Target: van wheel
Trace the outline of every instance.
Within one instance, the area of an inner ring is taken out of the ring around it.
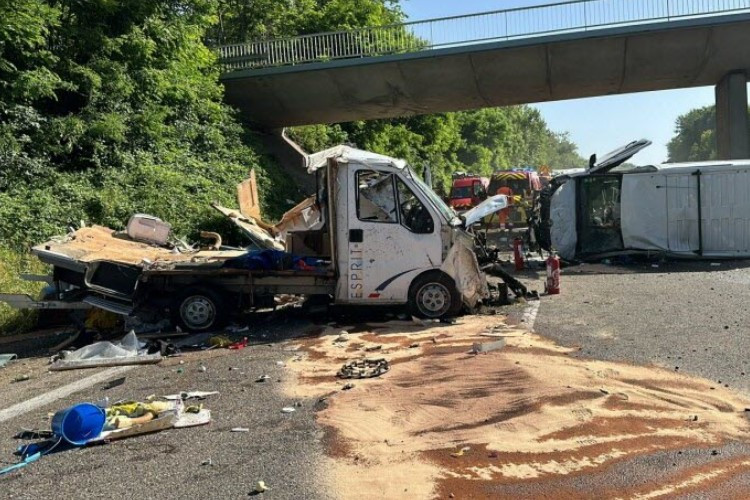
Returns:
[[[409,305],[413,315],[424,318],[438,318],[457,315],[461,309],[463,303],[452,279],[441,273],[430,273],[416,278],[411,284],[409,296]]]
[[[218,329],[226,324],[226,301],[220,294],[210,289],[202,287],[191,287],[181,294],[172,308],[173,321],[183,329],[189,332],[199,333]]]

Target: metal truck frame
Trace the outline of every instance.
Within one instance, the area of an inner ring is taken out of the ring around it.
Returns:
[[[261,221],[254,176],[238,186],[239,211],[216,206],[252,239],[257,249],[277,251],[319,259],[321,266],[309,269],[249,269],[234,265],[249,253],[246,249],[181,250],[134,241],[123,234],[100,226],[84,227],[62,239],[57,239],[32,248],[40,260],[53,266],[53,279],[59,292],[57,300],[89,305],[125,315],[170,312],[174,322],[184,329],[198,332],[216,329],[236,313],[273,304],[273,297],[280,294],[328,296],[335,304],[376,305],[408,305],[415,315],[432,318],[456,314],[463,305],[473,306],[488,295],[488,286],[473,251],[474,235],[466,229],[486,215],[507,206],[506,197],[494,196],[460,218],[403,161],[341,145],[306,157],[307,172],[316,176],[317,193],[286,213],[279,224],[272,226]]]

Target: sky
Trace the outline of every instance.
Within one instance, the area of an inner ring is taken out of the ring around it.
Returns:
[[[643,138],[650,139],[654,143],[631,160],[637,164],[655,164],[667,161],[667,144],[674,135],[676,119],[682,114],[692,109],[714,104],[714,87],[700,87],[698,88],[616,95],[536,104],[531,105],[540,110],[550,129],[556,132],[568,132],[573,142],[578,145],[580,154],[586,158],[593,153],[601,155],[631,141]],[[555,2],[539,0],[402,0],[402,8],[411,21],[543,4]]]

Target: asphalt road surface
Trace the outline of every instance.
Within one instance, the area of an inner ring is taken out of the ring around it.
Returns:
[[[537,318],[536,331],[567,346],[581,346],[579,356],[644,364],[651,364],[703,377],[750,394],[750,309],[746,305],[750,300],[750,263],[721,261],[681,263],[639,264],[627,266],[587,265],[569,267],[563,270],[561,295],[544,299]]]
[[[0,460],[13,464],[15,448],[26,442],[12,438],[19,430],[49,427],[48,413],[81,401],[136,399],[188,390],[220,391],[220,395],[206,399],[203,404],[212,411],[213,423],[204,427],[167,431],[100,446],[56,452],[22,470],[0,478],[0,498],[246,498],[260,479],[269,487],[263,499],[333,498],[336,492],[328,491],[320,476],[326,464],[324,431],[315,424],[315,412],[321,403],[313,400],[289,400],[281,389],[289,370],[277,362],[294,363],[290,339],[317,331],[312,321],[299,313],[276,314],[255,329],[255,345],[240,351],[212,351],[188,355],[152,366],[133,368],[113,378],[126,377],[122,385],[106,390],[101,382],[6,419],[1,411],[102,371],[47,372],[45,358],[26,358],[0,370]],[[574,266],[563,271],[561,296],[543,297],[535,323],[535,330],[565,346],[580,346],[577,356],[655,365],[707,378],[750,395],[750,312],[746,306],[750,297],[750,270],[748,264],[721,262],[719,266],[704,263],[616,266],[594,265]],[[613,484],[651,476],[676,463],[702,463],[713,458],[705,449],[658,454],[647,461],[629,462],[607,471]],[[750,478],[739,476],[711,493],[750,491]],[[746,446],[734,443],[716,451],[724,457],[749,453]],[[524,280],[541,288],[542,273],[528,272]],[[13,384],[12,379],[19,374],[31,374],[30,380]],[[521,488],[503,493],[524,496],[532,493]],[[295,413],[283,414],[281,408],[297,404]],[[44,344],[34,340],[34,353],[43,352]],[[248,427],[248,433],[230,432],[233,427]],[[254,381],[266,373],[271,378],[262,384]],[[1,352],[18,345],[0,343]],[[508,309],[520,320],[519,307]]]
[[[319,478],[323,460],[323,431],[314,424],[315,401],[296,401],[285,398],[280,388],[289,371],[277,362],[290,363],[294,356],[287,343],[279,340],[308,332],[311,324],[303,320],[292,317],[277,320],[270,326],[260,329],[265,338],[260,343],[239,351],[220,350],[191,354],[183,357],[184,365],[175,357],[153,366],[136,367],[114,378],[125,377],[125,384],[108,390],[100,383],[6,421],[0,421],[0,459],[9,464],[17,460],[12,454],[18,446],[27,442],[12,438],[20,430],[49,428],[48,413],[82,401],[96,401],[109,396],[110,401],[176,393],[185,390],[220,391],[202,402],[212,413],[213,421],[208,426],[167,431],[97,446],[53,453],[22,470],[0,478],[0,498],[224,498],[246,498],[260,479],[270,488],[263,495],[263,499],[331,498]],[[102,370],[46,372],[44,359],[21,360],[0,371],[0,410]],[[27,382],[11,383],[10,379],[20,373],[31,373],[32,378]],[[280,409],[299,404],[294,413],[284,415]],[[271,376],[265,383],[254,382],[263,374]],[[235,427],[249,428],[251,432],[230,432]],[[213,465],[201,465],[209,459]]]

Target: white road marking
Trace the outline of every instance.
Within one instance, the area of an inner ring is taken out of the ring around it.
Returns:
[[[76,392],[86,389],[92,386],[106,381],[116,376],[126,372],[134,368],[134,366],[126,366],[122,367],[114,367],[76,381],[12,406],[6,409],[0,410],[0,423],[11,419],[40,407],[42,407]]]
[[[522,320],[525,325],[529,331],[534,331],[534,327],[537,316],[538,311],[542,300],[536,300],[531,302],[530,302],[523,315]]]

